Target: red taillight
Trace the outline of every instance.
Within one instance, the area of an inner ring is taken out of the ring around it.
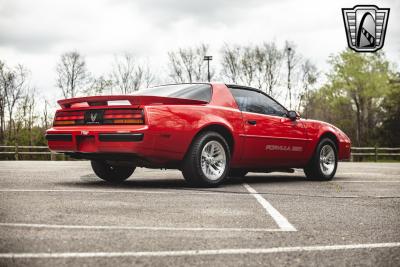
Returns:
[[[69,112],[65,111],[58,111],[55,116],[53,125],[56,126],[63,126],[76,125],[83,124],[84,120],[84,112],[82,111],[73,111]]]
[[[107,110],[96,110],[74,111],[60,111],[56,112],[56,113],[53,125],[56,126],[83,125],[88,124],[92,125],[111,124],[132,124],[137,125],[144,124],[144,114],[142,109],[109,109]]]
[[[144,124],[144,117],[143,110],[139,109],[112,109],[108,110],[105,110],[104,115],[104,124]]]
[[[53,125],[56,126],[63,126],[74,125],[76,124],[75,121],[71,120],[66,120],[64,121],[54,121]]]
[[[58,116],[60,117],[56,117],[56,119],[57,121],[62,120],[79,120],[79,119],[83,120],[84,118],[84,116],[63,116],[65,117]]]
[[[82,111],[58,111],[56,114],[56,116],[84,116],[84,112]]]

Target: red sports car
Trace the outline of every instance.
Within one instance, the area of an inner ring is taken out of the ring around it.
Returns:
[[[58,101],[61,109],[57,110],[52,128],[47,131],[46,136],[50,150],[64,153],[74,158],[89,159],[96,175],[109,182],[121,182],[130,177],[137,167],[180,169],[188,183],[200,186],[216,186],[229,177],[243,177],[249,172],[261,172],[284,171],[293,172],[293,168],[302,168],[309,179],[330,180],[335,175],[338,160],[349,159],[351,144],[349,138],[338,128],[325,122],[303,119],[294,111],[290,111],[260,90],[243,86],[212,83],[200,84],[174,84],[139,90],[136,94],[130,95],[96,96],[67,99]]]

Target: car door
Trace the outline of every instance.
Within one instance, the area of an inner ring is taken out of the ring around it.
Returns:
[[[287,110],[273,99],[262,93],[256,90],[232,88],[231,91],[242,112],[244,131],[242,135],[244,138],[244,148],[242,156],[242,163],[247,166],[252,167],[259,168],[291,166],[304,162],[304,151],[307,144],[307,138],[305,128],[301,120],[292,120],[287,117]]]

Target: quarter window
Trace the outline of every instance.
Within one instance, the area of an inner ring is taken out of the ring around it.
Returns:
[[[160,96],[167,97],[181,98],[186,99],[199,100],[207,102],[210,102],[212,94],[211,86],[208,84],[177,84],[173,85],[167,85],[149,88],[140,90],[134,93],[134,95]]]

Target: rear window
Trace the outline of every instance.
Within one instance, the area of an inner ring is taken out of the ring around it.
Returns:
[[[207,84],[179,84],[175,85],[167,85],[149,88],[139,90],[132,95],[140,95],[155,96],[170,97],[188,99],[195,100],[199,100],[203,101],[210,102],[211,98],[211,85]]]

